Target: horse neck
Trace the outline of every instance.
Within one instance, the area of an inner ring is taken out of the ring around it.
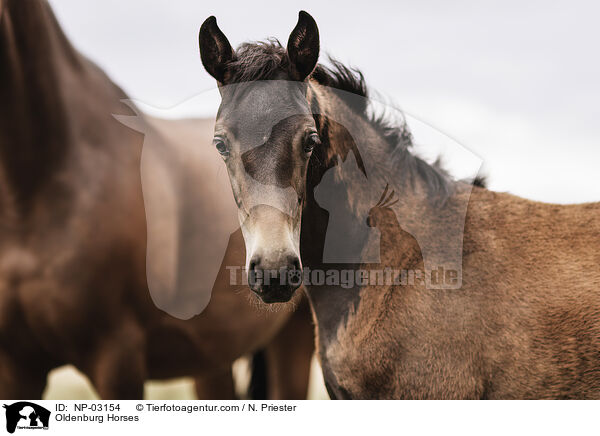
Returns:
[[[0,26],[0,84],[3,98],[0,104],[0,154],[7,182],[20,207],[27,208],[32,199],[49,176],[56,171],[65,158],[69,141],[69,134],[61,73],[67,67],[78,68],[78,55],[68,42],[46,2],[36,1],[9,0],[4,2]]]
[[[401,229],[399,223],[410,223],[421,222],[423,226],[434,225],[427,219],[432,216],[431,209],[440,207],[430,201],[428,190],[428,182],[425,178],[423,169],[433,172],[438,170],[416,157],[406,150],[400,149],[389,143],[382,133],[365,114],[355,112],[336,92],[312,83],[310,95],[313,107],[319,115],[315,115],[323,145],[309,165],[307,180],[307,207],[303,216],[303,228],[305,223],[318,231],[312,237],[310,246],[321,247],[326,227],[322,214],[318,213],[319,205],[315,198],[315,188],[324,181],[324,175],[330,171],[336,175],[328,179],[327,183],[337,185],[345,194],[340,197],[344,201],[335,205],[351,213],[355,213],[366,204],[376,208],[378,198],[386,187],[390,186],[388,194],[395,190],[395,197],[399,203],[393,207],[398,220],[386,220],[378,225],[379,230],[390,235],[394,234],[395,242],[400,243],[405,230]],[[319,257],[322,251],[314,250],[309,254]],[[448,189],[452,190],[458,185],[449,182]],[[393,162],[386,169],[382,169],[384,163]]]
[[[411,270],[423,269],[423,258],[418,240],[414,237],[414,230],[426,229],[420,235],[427,234],[429,238],[439,238],[444,231],[445,225],[456,213],[453,202],[449,201],[442,205],[432,205],[428,196],[428,182],[422,172],[437,171],[423,162],[405,150],[395,153],[395,149],[365,115],[355,112],[331,91],[312,86],[313,100],[317,99],[318,112],[317,121],[323,141],[323,148],[315,158],[316,165],[310,165],[307,180],[307,203],[303,214],[301,243],[302,263],[312,268],[330,269],[330,265],[323,265],[321,261],[330,218],[332,214],[322,208],[315,198],[315,191],[328,171],[336,172],[335,177],[326,182],[338,184],[346,192],[340,198],[344,199],[344,204],[336,203],[337,208],[355,214],[360,205],[367,203],[376,208],[377,200],[388,183],[400,201],[378,222],[377,227],[381,234],[380,245],[380,266]],[[339,289],[308,287],[309,296],[319,322],[322,336],[327,334],[326,330],[336,329],[361,300],[360,289]],[[369,178],[361,176],[362,169],[349,172],[341,169],[349,158],[355,159],[357,167],[363,167]],[[392,175],[377,171],[380,163],[393,160]],[[341,268],[370,269],[373,265],[356,264],[340,266]],[[323,329],[321,319],[327,320]],[[376,193],[373,186],[380,188]]]

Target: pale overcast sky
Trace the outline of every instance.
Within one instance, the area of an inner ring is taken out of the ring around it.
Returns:
[[[99,64],[131,97],[155,107],[173,107],[167,116],[213,116],[218,100],[205,104],[180,105],[184,101],[216,86],[201,66],[197,43],[198,28],[206,17],[213,14],[233,45],[274,35],[285,43],[301,8],[311,13],[319,25],[322,50],[363,71],[370,86],[412,116],[418,151],[427,157],[440,147],[434,135],[417,134],[423,129],[415,119],[421,120],[453,138],[483,159],[483,168],[492,189],[507,191],[533,199],[564,203],[600,200],[600,59],[598,53],[600,3],[572,1],[406,1],[402,2],[274,1],[109,0],[50,0],[65,31],[76,47]],[[468,166],[449,156],[452,173],[462,175]]]

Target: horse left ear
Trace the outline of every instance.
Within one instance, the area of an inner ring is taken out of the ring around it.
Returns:
[[[212,16],[205,20],[200,29],[199,34],[199,42],[201,58],[203,64],[208,73],[215,78],[220,86],[225,84],[227,63],[234,59],[234,53],[232,48],[226,37],[217,25],[216,17]]]
[[[290,62],[290,72],[294,80],[304,81],[312,72],[317,64],[319,53],[319,34],[317,24],[311,15],[304,11],[300,11],[298,22],[290,35],[287,46],[287,52]]]

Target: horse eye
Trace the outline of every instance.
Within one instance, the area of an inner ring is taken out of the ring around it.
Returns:
[[[219,153],[224,156],[228,156],[229,155],[229,151],[227,146],[223,140],[219,138],[214,138],[213,143]]]
[[[304,146],[304,152],[308,154],[312,152],[314,148],[315,147],[320,144],[320,139],[317,133],[312,133],[306,138]]]

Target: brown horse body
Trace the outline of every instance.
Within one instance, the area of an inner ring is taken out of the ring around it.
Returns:
[[[476,187],[471,190],[461,182],[448,181],[445,190],[450,193],[442,204],[431,204],[428,176],[415,175],[398,190],[399,204],[375,221],[380,233],[381,264],[360,266],[371,271],[387,267],[407,271],[425,271],[422,249],[413,235],[444,235],[460,219],[462,206],[468,204],[462,240],[462,286],[458,289],[432,289],[423,282],[384,286],[370,284],[343,296],[348,308],[332,322],[332,311],[339,312],[339,301],[330,302],[327,289],[308,286],[308,292],[315,311],[320,340],[319,350],[331,396],[342,398],[491,398],[600,398],[600,203],[564,206],[539,203]],[[356,129],[371,139],[370,150],[380,150],[382,157],[390,152],[389,145],[368,116],[353,112],[330,90],[322,90],[320,83],[313,83],[326,114],[346,125],[361,125]],[[323,231],[317,208],[309,204],[302,219],[307,240]],[[348,137],[335,130],[329,130],[329,153],[336,156],[349,148]],[[363,184],[348,180],[349,204],[370,194]],[[411,165],[404,164],[397,168],[400,178],[410,175]],[[308,254],[305,264],[328,268]],[[336,165],[338,180],[344,180],[344,171]],[[327,321],[321,328],[320,318]],[[401,227],[411,228],[410,234]]]
[[[76,52],[63,35],[46,2],[34,0],[1,1],[0,68],[2,96],[0,123],[0,396],[4,398],[35,398],[41,396],[49,369],[71,362],[89,377],[102,398],[141,398],[145,379],[197,376],[198,395],[209,398],[233,398],[231,363],[240,356],[266,347],[276,366],[280,352],[287,354],[289,328],[300,334],[301,348],[294,351],[303,375],[291,382],[272,376],[272,394],[281,398],[301,398],[305,397],[312,346],[312,328],[305,311],[281,310],[267,313],[239,295],[248,291],[230,284],[228,272],[222,269],[214,282],[211,302],[201,314],[186,321],[169,315],[155,306],[148,291],[147,270],[159,266],[146,262],[147,227],[140,175],[143,137],[114,119],[113,114],[132,114],[120,101],[127,97],[97,67]],[[199,142],[210,140],[211,123],[197,124],[194,136],[178,136],[177,130],[185,128],[185,123],[137,120],[163,140],[163,145],[173,150],[196,147]],[[244,255],[241,234],[217,223],[212,229],[213,240],[204,240],[207,248],[224,239],[227,249],[225,265],[240,265]],[[209,187],[197,186],[207,221],[220,214],[236,214],[230,198],[213,196]],[[207,163],[191,152],[186,171],[203,171]],[[174,261],[167,251],[165,263]],[[282,374],[280,367],[273,374]]]
[[[600,204],[569,206],[546,205],[476,188],[470,197],[464,239],[463,283],[459,290],[430,290],[422,283],[399,286],[366,286],[361,290],[355,307],[335,331],[334,340],[322,340],[321,352],[335,379],[329,386],[339,398],[477,399],[600,398],[600,308],[598,250],[589,241],[600,241]],[[414,236],[399,230],[393,213],[389,220],[382,222],[382,261],[401,269],[424,271],[423,259]],[[448,208],[456,199],[449,199]]]
[[[373,272],[387,268],[413,273],[413,279],[405,282],[363,282],[347,289],[339,283],[305,284],[317,325],[319,354],[329,394],[334,398],[410,398],[414,399],[529,398],[600,398],[600,203],[564,206],[537,203],[450,179],[444,172],[410,153],[410,135],[404,127],[394,128],[371,115],[363,78],[336,62],[331,70],[317,64],[319,37],[315,21],[303,11],[285,49],[277,42],[246,44],[234,52],[211,16],[199,30],[203,65],[219,84],[223,98],[215,131],[215,143],[226,164],[242,219],[254,251],[289,270],[286,258],[279,255],[282,243],[261,238],[261,218],[269,228],[284,227],[295,215],[286,194],[292,186],[302,207],[300,249],[303,270]],[[341,241],[356,239],[363,254],[379,249],[379,263],[363,258],[339,265],[325,260],[329,234],[341,227],[332,220],[346,213],[347,222],[358,226],[344,226]],[[289,282],[288,287],[261,280],[252,289],[263,301],[285,301],[297,285]],[[431,269],[432,261],[451,264],[449,287],[438,288],[418,278]],[[357,231],[364,222],[380,231],[380,239],[374,240]],[[265,204],[284,212],[292,218],[264,217]],[[376,202],[385,186],[397,192],[397,201],[381,196],[383,203]],[[335,200],[338,209],[326,209],[323,200]],[[283,200],[273,206],[273,187]],[[320,141],[308,139],[316,128]],[[289,254],[298,249],[287,242]],[[267,188],[256,189],[256,179]],[[348,172],[347,165],[359,168]]]

